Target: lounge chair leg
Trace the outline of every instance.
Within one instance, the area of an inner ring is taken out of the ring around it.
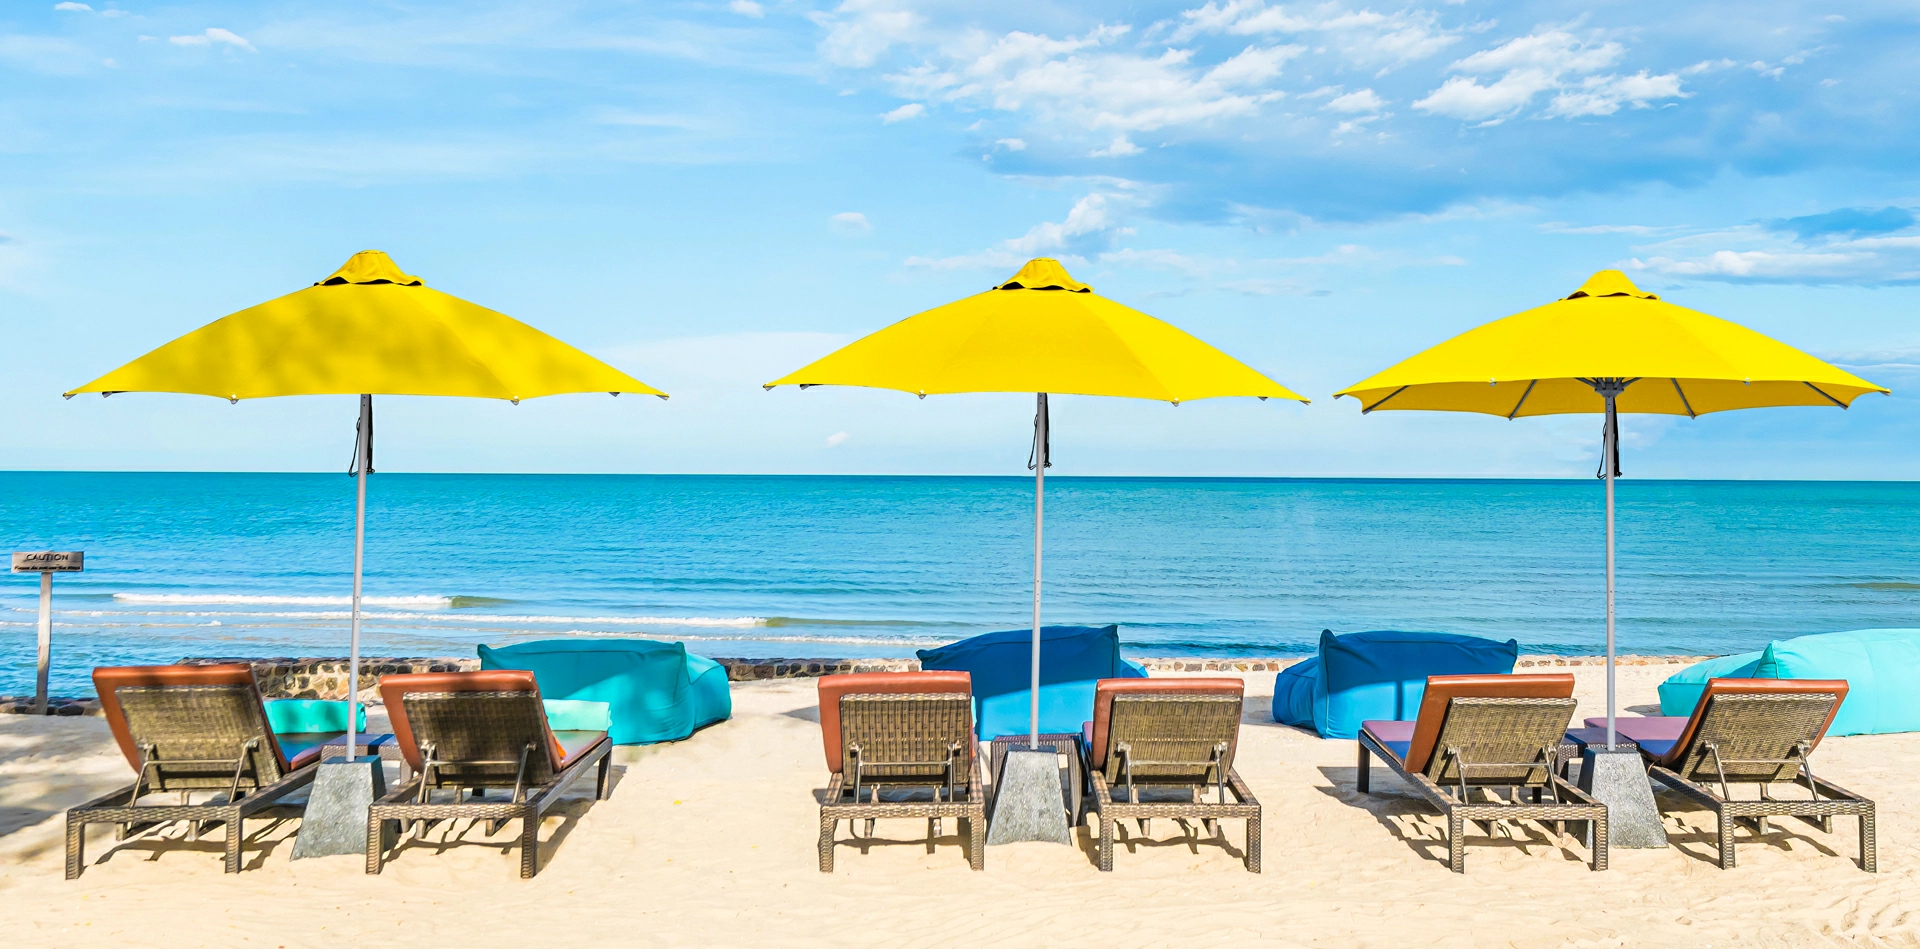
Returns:
[[[867,818],[865,826],[865,836],[869,838],[873,837],[875,833],[876,822],[876,818]]]
[[[1861,859],[1862,869],[1867,872],[1877,872],[1876,833],[1875,825],[1876,821],[1874,806],[1869,802],[1865,811],[1858,816]]]
[[[1594,829],[1594,842],[1591,853],[1591,869],[1595,872],[1608,869],[1609,849],[1609,831],[1606,812],[1602,811],[1598,818],[1591,823]]]
[[[610,750],[608,754],[602,756],[598,764],[596,795],[597,799],[602,800],[608,799],[610,791],[610,775],[611,755]]]
[[[1358,766],[1356,780],[1356,790],[1363,794],[1370,793],[1370,774],[1371,756],[1364,742],[1357,742],[1359,748],[1358,757]]]
[[[70,811],[67,816],[66,831],[66,856],[65,879],[71,880],[76,879],[81,875],[84,861],[84,843],[85,821]],[[1870,826],[1871,816],[1862,817],[1862,828]],[[1870,840],[1869,832],[1863,829],[1862,834],[1863,841]]]
[[[1448,823],[1449,866],[1451,872],[1461,873],[1465,872],[1465,818],[1450,810],[1447,815]]]
[[[823,807],[820,819],[820,831],[818,844],[819,854],[819,871],[825,873],[831,873],[834,868],[834,838],[838,820],[830,817]]]
[[[536,875],[538,867],[538,834],[540,819],[537,814],[529,813],[521,820],[522,828],[520,838],[521,857],[520,864],[520,879],[529,879]]]
[[[1246,826],[1246,868],[1249,872],[1260,873],[1261,869],[1262,837],[1263,838],[1261,818],[1257,810],[1248,818]]]
[[[1736,821],[1725,813],[1724,809],[1716,809],[1717,825],[1718,862],[1719,868],[1724,870],[1734,868],[1736,859],[1734,840],[1734,830]]]
[[[971,870],[983,871],[985,867],[985,849],[986,821],[980,817],[971,819],[962,819],[968,826],[966,831],[969,842],[968,852]]]
[[[368,820],[365,872],[370,875],[378,875],[382,870],[384,858],[382,831],[385,820],[370,816]],[[403,831],[405,822],[401,822]]]
[[[1098,848],[1098,860],[1099,870],[1103,872],[1111,872],[1114,834],[1114,820],[1102,810],[1100,814],[1100,830]]]
[[[243,819],[236,810],[233,817],[226,822],[225,857],[225,873],[237,873],[241,871],[241,847],[243,840]]]

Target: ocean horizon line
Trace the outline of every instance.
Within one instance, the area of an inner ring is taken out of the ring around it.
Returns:
[[[1534,484],[1585,483],[1601,480],[1591,475],[1391,475],[1269,475],[1047,474],[1048,482],[1286,483],[1309,484],[1352,483],[1379,484]],[[838,473],[800,472],[788,473],[746,472],[512,472],[484,471],[381,471],[376,474],[383,477],[490,478],[546,478],[723,479],[996,480],[1032,482],[1032,474],[842,472]],[[0,475],[108,475],[298,477],[347,477],[343,471],[76,469],[0,469]],[[1675,478],[1622,476],[1615,484],[1622,489],[1632,484],[1745,485],[1825,484],[1898,485],[1920,484],[1920,478]]]

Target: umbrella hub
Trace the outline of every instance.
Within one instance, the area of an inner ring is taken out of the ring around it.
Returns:
[[[422,286],[423,282],[418,277],[403,273],[385,252],[377,250],[365,250],[355,254],[329,277],[315,286],[331,286],[347,284],[391,284],[403,286]]]
[[[1093,293],[1091,287],[1074,279],[1059,261],[1051,258],[1035,258],[1026,263],[1019,272],[1006,282],[993,288],[999,290],[1061,290],[1084,293]]]
[[[1577,290],[1564,299],[1569,300],[1586,297],[1624,296],[1658,301],[1657,295],[1642,291],[1620,270],[1604,270],[1595,273]]]

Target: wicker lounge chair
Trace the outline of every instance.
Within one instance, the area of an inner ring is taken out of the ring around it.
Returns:
[[[1261,807],[1233,767],[1245,685],[1239,678],[1099,679],[1095,689],[1094,720],[1083,725],[1082,748],[1099,824],[1098,867],[1111,872],[1115,821],[1138,819],[1144,833],[1153,817],[1200,819],[1208,832],[1219,835],[1218,819],[1245,820],[1245,868],[1251,872],[1261,872]],[[1187,800],[1141,801],[1140,790],[1180,791]]]
[[[342,733],[275,736],[272,732],[250,666],[238,664],[207,666],[101,667],[92,673],[103,711],[117,743],[136,775],[135,783],[67,811],[65,878],[76,879],[83,871],[85,826],[97,823],[120,824],[120,837],[169,822],[186,820],[191,838],[214,823],[225,825],[225,871],[239,872],[245,819],[260,816],[290,816],[290,811],[263,812],[279,806],[280,799],[312,782],[324,743]],[[177,803],[140,803],[143,796],[178,792]],[[194,792],[211,792],[209,801],[190,803]]]
[[[520,820],[520,878],[531,878],[538,870],[538,828],[544,815],[578,779],[597,766],[596,798],[607,798],[611,744],[605,731],[551,731],[533,673],[519,670],[494,670],[477,672],[388,675],[379,684],[396,740],[415,776],[369,807],[366,873],[377,874],[383,867],[389,822],[426,822],[447,819],[489,820],[492,832],[511,820]],[[507,799],[483,797],[487,789],[512,789]],[[433,802],[435,790],[451,790],[451,801]],[[463,801],[463,788],[473,794]]]
[[[1359,739],[1357,790],[1366,794],[1370,787],[1370,754],[1377,756],[1448,820],[1449,869],[1465,872],[1465,822],[1472,821],[1490,836],[1494,820],[1554,821],[1556,836],[1564,835],[1564,821],[1592,821],[1591,869],[1607,869],[1607,808],[1560,777],[1556,764],[1558,749],[1575,708],[1572,675],[1557,675],[1469,675],[1429,677],[1416,721],[1370,721],[1363,723]],[[1510,800],[1501,801],[1493,791],[1501,786],[1511,789]],[[1482,790],[1486,800],[1474,802],[1473,790]],[[1530,792],[1531,801],[1522,801],[1522,788]]]
[[[1716,814],[1719,867],[1735,866],[1734,827],[1738,823],[1764,835],[1770,816],[1794,816],[1830,834],[1834,814],[1857,817],[1861,868],[1876,873],[1875,803],[1814,776],[1809,758],[1831,724],[1850,688],[1845,680],[1813,680],[1716,678],[1709,681],[1690,717],[1617,718],[1617,731],[1637,744],[1653,778],[1680,795]],[[1797,784],[1807,795],[1783,799],[1772,796],[1772,784]],[[1753,785],[1754,799],[1735,800],[1734,785]]]
[[[822,676],[818,683],[823,744],[831,777],[820,811],[819,866],[822,873],[833,871],[837,822],[866,820],[869,836],[876,818],[927,818],[930,838],[937,837],[941,817],[955,817],[965,839],[971,869],[984,870],[986,818],[985,801],[975,747],[970,676],[966,672],[925,671],[900,673],[862,673]],[[882,789],[930,789],[931,799],[883,800]]]

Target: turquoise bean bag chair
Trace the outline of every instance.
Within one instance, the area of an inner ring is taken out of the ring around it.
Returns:
[[[667,643],[649,640],[573,639],[525,643],[502,647],[478,646],[481,669],[515,669],[533,671],[543,698],[607,703],[610,717],[609,735],[614,744],[646,744],[685,739],[701,727],[730,718],[731,700],[726,669],[714,660],[687,654],[683,643]]]
[[[1501,642],[1478,637],[1440,632],[1371,631],[1337,635],[1323,629],[1318,655],[1285,668],[1277,675],[1272,710],[1275,722],[1310,729],[1327,738],[1356,738],[1364,720],[1410,721],[1417,718],[1428,675],[1511,674],[1518,656],[1517,640]]]
[[[1920,731],[1920,629],[1868,629],[1805,636],[1772,642],[1761,652],[1724,657],[1696,664],[1664,681],[1659,688],[1663,716],[1690,716],[1709,678],[1846,679],[1850,690],[1827,734],[1836,736]]]
[[[1031,662],[1032,632],[1031,628],[985,634],[917,653],[923,670],[969,671],[971,678],[978,738],[986,740],[1005,735],[1028,735],[1031,709]],[[1092,720],[1096,682],[1103,678],[1145,678],[1145,667],[1121,658],[1116,624],[1102,627],[1042,626],[1039,731],[1044,734],[1079,734],[1084,723]]]

